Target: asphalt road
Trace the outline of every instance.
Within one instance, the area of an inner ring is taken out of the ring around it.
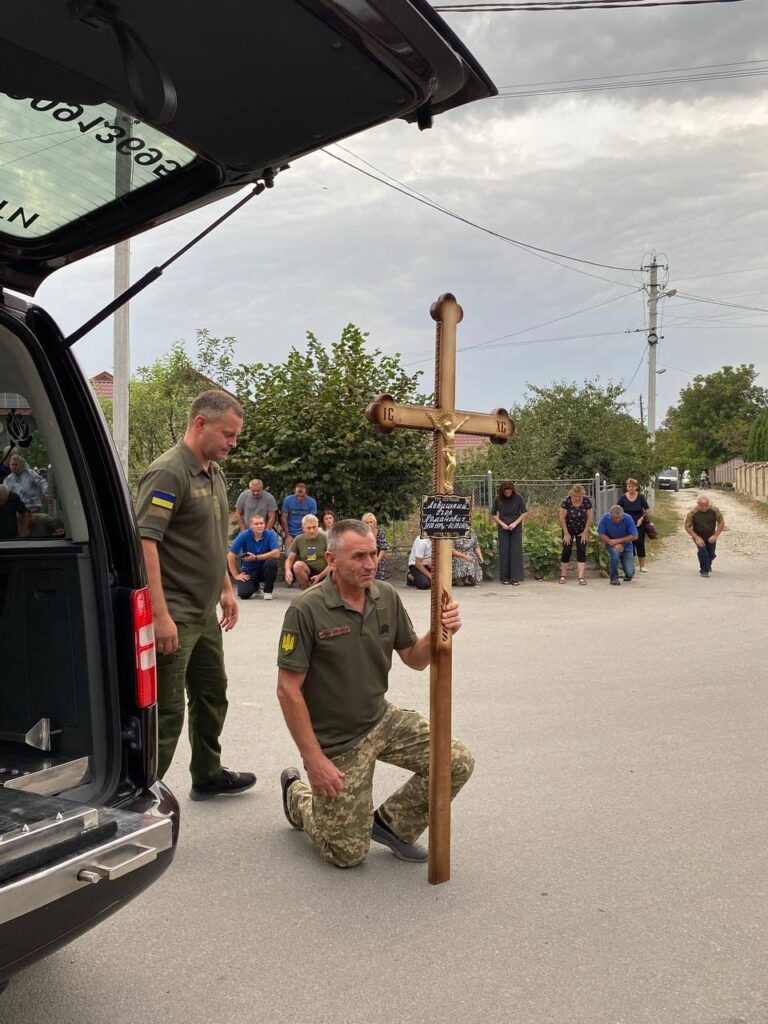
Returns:
[[[699,578],[692,545],[673,545],[633,585],[528,583],[517,589],[490,584],[460,593],[465,625],[455,644],[455,730],[477,754],[477,772],[454,806],[453,876],[443,887],[428,886],[423,867],[403,864],[378,847],[362,867],[346,872],[327,867],[284,821],[279,797],[278,772],[297,759],[274,699],[276,637],[289,596],[243,605],[240,625],[227,639],[232,705],[225,732],[226,764],[259,773],[257,789],[236,799],[201,804],[188,801],[184,748],[168,779],[182,799],[183,821],[179,852],[170,871],[148,893],[80,940],[15,978],[0,1002],[0,1020],[15,1024],[209,1024],[434,1024],[457,1021],[484,1024],[766,1024],[768,1020],[767,940],[768,778],[765,631],[768,614],[768,547],[757,533],[752,555],[730,551],[726,533],[712,578]],[[398,665],[392,674],[391,697],[404,707],[428,708],[427,679]],[[405,590],[404,599],[419,630],[427,626],[427,596]],[[379,794],[395,786],[402,773],[383,765],[376,778]]]

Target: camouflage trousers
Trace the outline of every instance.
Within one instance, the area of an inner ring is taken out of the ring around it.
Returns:
[[[343,790],[335,799],[314,795],[306,782],[295,782],[289,792],[289,808],[292,818],[310,838],[325,860],[338,867],[354,867],[364,860],[369,850],[373,820],[372,784],[376,761],[380,760],[414,772],[410,779],[378,808],[381,819],[406,843],[413,843],[428,825],[429,724],[420,713],[388,705],[380,722],[352,748],[330,759],[345,774]],[[471,775],[474,767],[474,757],[462,743],[453,739],[451,753],[452,797],[456,796]]]

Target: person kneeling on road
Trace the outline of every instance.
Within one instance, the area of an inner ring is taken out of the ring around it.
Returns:
[[[274,584],[276,580],[280,555],[280,542],[275,532],[266,528],[265,518],[261,515],[253,515],[250,521],[250,528],[239,533],[231,544],[227,557],[229,572],[237,583],[237,596],[242,600],[246,600],[259,592],[260,584],[264,585],[263,600],[272,600]],[[237,563],[238,555],[240,559],[239,570]]]
[[[700,495],[697,500],[696,506],[688,512],[685,521],[684,528],[694,541],[697,547],[700,576],[707,578],[712,570],[712,563],[716,557],[716,542],[725,527],[724,519],[719,509],[712,505],[708,497],[704,495]]]
[[[290,586],[296,580],[301,590],[305,590],[312,584],[320,583],[327,576],[329,569],[326,563],[327,537],[319,532],[319,521],[315,515],[307,514],[301,519],[302,533],[293,539],[285,565],[284,575],[286,584]]]
[[[368,527],[357,520],[342,520],[330,530],[327,558],[330,574],[322,584],[299,596],[287,611],[279,643],[277,696],[287,725],[303,759],[310,785],[303,782],[297,768],[286,768],[280,777],[284,812],[291,826],[306,833],[326,861],[338,867],[355,867],[367,857],[371,840],[387,847],[401,861],[425,862],[428,852],[415,842],[428,825],[429,781],[429,723],[417,712],[396,707],[385,700],[394,650],[409,668],[420,671],[430,663],[430,632],[418,639],[395,588],[375,579],[377,557],[376,542]],[[372,796],[373,775],[377,759],[414,772],[404,785],[374,811]],[[457,795],[472,773],[475,761],[466,746],[453,739],[451,752],[452,796]],[[442,625],[453,635],[461,627],[458,604],[451,601],[442,612]]]
[[[631,582],[634,574],[634,560],[633,543],[638,539],[638,531],[633,519],[618,505],[613,505],[607,514],[602,516],[597,529],[599,538],[603,543],[609,557],[609,573],[611,585],[620,585],[619,574],[619,564],[623,567],[625,582]]]

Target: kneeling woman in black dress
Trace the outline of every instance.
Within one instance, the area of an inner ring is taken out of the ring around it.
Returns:
[[[499,568],[501,584],[518,586],[523,579],[523,542],[522,533],[523,523],[527,515],[526,505],[521,495],[517,494],[514,485],[511,481],[502,481],[498,494],[493,503],[492,516],[498,528]]]

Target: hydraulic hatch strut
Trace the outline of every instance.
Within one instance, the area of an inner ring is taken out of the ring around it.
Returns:
[[[136,282],[109,303],[79,328],[65,338],[65,347],[69,348],[162,275],[164,270],[252,199],[273,186],[275,172],[270,167],[264,171],[264,182],[258,182],[250,192],[162,264],[151,269]],[[280,168],[280,171],[286,169],[287,165]]]

